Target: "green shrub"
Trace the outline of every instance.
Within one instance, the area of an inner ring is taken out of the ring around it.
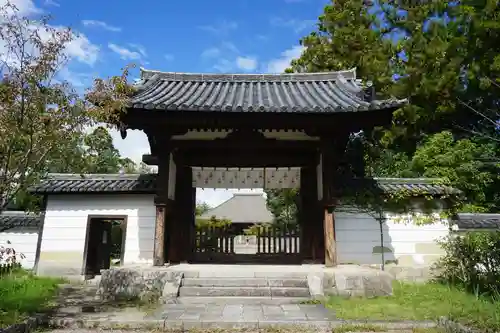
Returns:
[[[213,215],[210,219],[206,219],[196,218],[195,223],[196,229],[199,230],[205,230],[208,228],[213,228],[217,229],[219,228],[224,229],[222,228],[227,228],[233,223],[229,220],[225,219],[218,219],[214,216]]]
[[[461,235],[451,235],[440,242],[445,250],[445,255],[437,262],[438,274],[438,278],[442,281],[463,287],[477,295],[483,294],[491,296],[498,297],[500,290],[500,231],[489,231],[485,232],[471,232]]]

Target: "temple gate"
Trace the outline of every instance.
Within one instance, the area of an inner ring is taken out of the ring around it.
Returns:
[[[190,74],[142,70],[141,79],[127,111],[122,117],[122,137],[126,135],[126,128],[143,130],[149,139],[151,154],[142,156],[146,164],[158,166],[157,191],[155,198],[156,214],[154,264],[160,266],[168,262],[172,263],[196,260],[194,232],[195,187],[232,188],[275,188],[300,187],[299,223],[300,235],[300,251],[295,257],[301,262],[321,262],[328,266],[336,265],[335,223],[333,212],[337,204],[338,194],[336,190],[337,171],[351,133],[390,123],[393,111],[403,104],[404,100],[374,100],[373,88],[362,86],[354,70],[324,73],[284,74]]]

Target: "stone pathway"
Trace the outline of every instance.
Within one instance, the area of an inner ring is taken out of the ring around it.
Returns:
[[[50,322],[53,328],[62,328],[52,333],[92,333],[110,329],[114,331],[125,330],[144,333],[160,330],[179,332],[197,329],[201,332],[236,332],[241,329],[248,333],[253,332],[275,332],[277,328],[282,332],[332,332],[332,328],[347,325],[362,325],[367,323],[337,320],[333,312],[318,304],[271,304],[227,303],[215,301],[207,296],[207,302],[200,304],[167,304],[143,308],[131,304],[127,306],[110,303],[106,304],[96,298],[92,286],[69,286],[67,290],[61,293],[60,303],[64,305],[52,318]],[[376,322],[368,323],[381,326],[392,332],[412,332],[412,327],[434,327],[435,323],[402,322],[398,323]]]
[[[167,327],[171,326],[175,327],[181,323],[185,326],[196,327],[211,327],[218,326],[222,327],[241,326],[252,328],[277,325],[299,325],[319,327],[330,327],[330,321],[335,320],[333,313],[320,305],[285,304],[279,305],[235,304],[226,304],[209,303],[205,304],[198,304],[188,305],[174,304],[164,305],[154,313],[145,319],[157,319],[164,320]]]

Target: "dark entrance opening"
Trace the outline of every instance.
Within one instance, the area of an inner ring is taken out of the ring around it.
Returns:
[[[117,264],[123,263],[124,256],[126,229],[126,216],[88,216],[87,231],[84,256],[84,274],[87,278],[91,278],[100,274],[101,269],[109,269],[112,263]]]

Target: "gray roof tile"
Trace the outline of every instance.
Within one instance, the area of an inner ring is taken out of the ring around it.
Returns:
[[[262,194],[258,193],[238,193],[233,195],[233,197],[202,215],[201,218],[208,219],[214,216],[221,219],[228,219],[234,223],[264,223],[273,221],[273,214],[267,209],[266,200]]]
[[[84,193],[155,193],[157,174],[89,174],[85,175],[69,174],[49,174],[44,180],[30,188],[30,192],[39,194],[50,193],[54,194],[63,193],[71,193],[75,194]],[[346,186],[354,187],[355,186],[372,186],[384,192],[391,192],[405,190],[416,195],[428,194],[433,195],[456,194],[460,194],[460,191],[449,186],[439,184],[439,180],[433,179],[411,178],[375,178],[373,179],[360,179],[347,181]]]
[[[76,194],[81,193],[154,193],[156,186],[156,174],[87,174],[83,175],[73,174],[50,174],[38,184],[31,187],[29,191],[33,193],[37,193],[41,194],[46,193],[72,193]]]
[[[455,222],[460,230],[477,229],[495,229],[500,230],[500,214],[489,214],[467,213],[462,213],[458,214],[458,218]]]
[[[393,99],[385,100],[371,100],[367,95],[360,81],[356,79],[355,70],[321,73],[277,74],[203,74],[162,72],[141,69],[141,80],[137,85],[137,93],[131,100],[132,108],[167,110],[201,111],[248,112],[284,112],[307,113],[323,113],[370,110],[399,107],[407,101]]]
[[[411,195],[419,196],[424,195],[460,195],[461,191],[450,186],[442,184],[439,179],[425,178],[366,178],[362,179],[358,178],[359,179],[347,179],[343,185],[343,188],[348,189],[345,191],[351,191],[360,188],[371,188],[375,191],[379,191],[387,193],[394,193],[404,191]]]
[[[41,221],[39,216],[32,214],[26,213],[23,211],[4,211],[0,216],[0,230],[5,231],[13,228],[22,227],[29,227],[38,228]]]

